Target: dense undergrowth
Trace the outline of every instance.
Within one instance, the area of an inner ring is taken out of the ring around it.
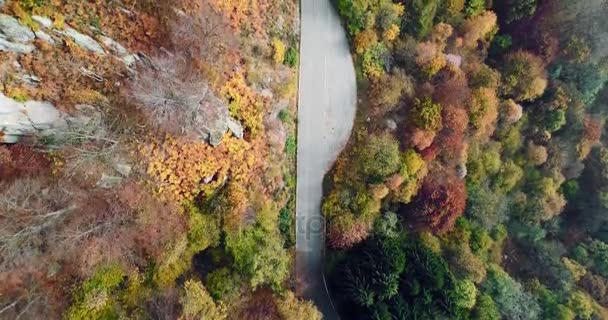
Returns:
[[[602,1],[469,0],[429,1],[413,0],[391,1],[337,0],[336,5],[344,21],[350,37],[360,84],[360,107],[352,139],[332,171],[323,209],[328,224],[327,237],[330,250],[327,267],[334,299],[344,319],[604,319],[608,317],[606,218],[608,213],[606,201],[608,162],[604,126],[607,113],[606,84],[608,73],[605,26],[597,21],[608,9]]]
[[[41,28],[34,16],[48,17],[56,34],[54,44],[37,38],[34,52],[23,54],[0,52],[2,93],[18,101],[47,100],[67,115],[90,112],[85,119],[97,119],[72,132],[29,137],[19,144],[0,147],[0,318],[55,319],[302,319],[321,319],[314,306],[293,294],[297,279],[292,276],[294,235],[296,67],[299,32],[296,1],[129,1],[9,0],[1,10],[36,31]],[[61,34],[67,28],[73,28],[95,39],[110,37],[138,56],[139,62],[128,67],[114,55],[89,52]],[[200,119],[215,121],[221,105],[243,127],[242,138],[234,131],[219,137],[221,144],[213,146],[196,135]],[[36,75],[41,81],[33,84],[18,80],[21,74]]]

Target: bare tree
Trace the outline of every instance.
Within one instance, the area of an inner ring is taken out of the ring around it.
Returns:
[[[42,132],[37,138],[46,142],[46,151],[61,151],[66,160],[65,171],[66,176],[70,177],[77,173],[80,168],[87,168],[97,162],[108,163],[119,151],[119,142],[114,123],[110,122],[105,113],[92,106],[86,105],[77,105],[76,112],[73,116],[66,118],[64,125],[56,128],[49,132]]]
[[[188,131],[195,126],[201,104],[210,92],[209,87],[198,74],[191,72],[185,65],[185,60],[174,56],[164,55],[164,56],[151,59],[155,68],[148,68],[139,73],[138,78],[132,83],[132,95],[139,103],[151,122],[171,132],[180,131]]]
[[[185,53],[191,58],[204,60],[209,63],[216,61],[225,50],[237,44],[236,37],[225,16],[211,5],[209,0],[200,1],[196,10],[190,14],[177,10],[175,22],[170,25],[172,41],[177,52]]]

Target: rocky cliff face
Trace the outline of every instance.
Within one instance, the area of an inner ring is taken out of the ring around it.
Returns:
[[[9,52],[18,56],[31,53],[37,49],[36,42],[52,46],[61,46],[65,41],[69,41],[84,50],[100,56],[107,55],[112,55],[124,63],[127,68],[135,77],[138,69],[137,62],[141,61],[140,68],[155,68],[146,56],[138,53],[132,53],[118,42],[97,30],[95,38],[68,26],[60,28],[56,27],[50,18],[37,15],[31,17],[36,26],[35,30],[23,24],[16,18],[5,14],[0,14],[0,51]],[[20,101],[0,94],[0,133],[0,142],[9,143],[16,143],[21,137],[36,134],[52,134],[53,128],[64,126],[66,115],[58,111],[51,103],[43,101]],[[192,130],[194,135],[214,146],[219,145],[224,135],[230,131],[238,138],[243,138],[244,132],[242,125],[235,119],[230,116],[226,103],[216,96],[209,94],[207,99],[200,101],[199,111],[195,115],[196,128]],[[29,85],[36,86],[44,75],[20,74],[16,75]],[[102,77],[85,68],[80,68],[80,72],[83,76],[98,79]],[[165,83],[158,78],[157,86],[153,91],[159,91]],[[18,65],[17,59],[13,62]]]

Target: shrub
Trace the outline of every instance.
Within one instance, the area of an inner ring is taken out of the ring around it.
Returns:
[[[289,47],[285,55],[284,62],[284,64],[292,68],[297,66],[299,62],[299,55],[296,49],[292,47]]]
[[[272,40],[273,54],[273,61],[278,64],[282,64],[285,60],[285,56],[286,48],[285,44],[279,39],[276,38]]]
[[[293,158],[296,156],[297,152],[297,144],[296,137],[292,135],[289,135],[286,140],[285,145],[285,151],[288,156]]]
[[[125,274],[119,265],[110,265],[100,269],[90,278],[84,282],[74,295],[74,302],[67,311],[65,315],[66,319],[101,319],[118,317],[114,295],[125,279]]]

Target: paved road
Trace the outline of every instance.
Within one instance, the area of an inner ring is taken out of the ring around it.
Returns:
[[[296,250],[296,274],[304,284],[300,290],[304,292],[304,296],[314,301],[323,313],[326,320],[338,319],[326,289],[322,272],[322,261],[324,246],[324,235],[320,212],[323,178],[348,140],[352,127],[356,109],[356,77],[347,39],[339,18],[329,0],[302,0],[300,92],[298,123],[297,188]]]

